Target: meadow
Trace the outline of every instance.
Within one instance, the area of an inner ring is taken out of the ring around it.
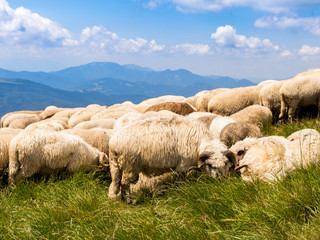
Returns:
[[[111,181],[101,172],[85,174],[81,171],[69,176],[63,174],[55,175],[45,178],[39,178],[35,177],[24,181],[9,189],[3,184],[0,197],[0,239],[300,239],[320,239],[320,166],[314,165],[307,169],[299,169],[291,174],[286,178],[273,184],[269,184],[262,181],[245,182],[237,175],[213,179],[201,173],[196,172],[186,177],[181,177],[174,183],[156,193],[141,192],[135,197],[133,205],[128,205],[123,202],[107,200],[108,187]],[[303,119],[298,122],[273,125],[264,129],[264,135],[281,135],[285,137],[298,130],[305,128],[313,128],[320,131],[320,121],[313,119]]]

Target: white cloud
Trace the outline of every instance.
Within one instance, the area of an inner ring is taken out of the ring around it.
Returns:
[[[115,33],[109,31],[102,26],[93,26],[92,28],[86,27],[82,32],[80,38],[80,43],[83,45],[87,45],[94,48],[98,48],[103,49],[109,52],[127,53],[128,52],[135,53],[140,52],[147,53],[157,51],[161,51],[165,49],[165,45],[161,45],[157,44],[155,40],[148,41],[142,38],[130,39],[121,38]]]
[[[212,33],[211,38],[215,40],[216,43],[220,46],[228,48],[251,50],[256,51],[254,50],[263,51],[278,51],[280,50],[279,46],[275,45],[268,39],[262,39],[255,37],[247,37],[244,35],[237,34],[236,29],[229,25],[225,25],[227,26],[222,26],[218,27],[215,33]]]
[[[158,5],[169,2],[174,4],[178,10],[183,12],[206,11],[219,11],[226,8],[235,7],[248,7],[259,10],[276,13],[285,12],[302,7],[318,6],[320,4],[320,0],[258,0],[148,0],[145,6],[152,8],[156,8]]]
[[[190,55],[196,54],[197,55],[203,55],[210,54],[210,48],[208,45],[204,44],[194,44],[186,43],[184,44],[180,44],[175,46],[173,52],[179,52],[184,53]]]
[[[32,12],[24,7],[20,7],[16,9],[12,9],[9,5],[5,0],[0,0],[0,42],[8,44],[32,44],[40,46],[65,46],[76,45],[77,41],[73,40],[68,30],[63,28],[57,23]]]
[[[284,16],[284,17],[279,18],[279,17],[274,16],[272,17],[268,17],[257,19],[254,24],[255,27],[264,28],[274,28],[283,29],[293,27],[300,27],[304,30],[316,35],[320,35],[320,17],[319,17],[297,18]]]
[[[320,47],[312,47],[307,45],[303,45],[299,51],[299,54],[303,56],[310,56],[319,55],[320,53]]]
[[[284,57],[288,57],[293,55],[293,53],[292,52],[288,50],[285,50],[281,52],[280,55],[280,56]]]

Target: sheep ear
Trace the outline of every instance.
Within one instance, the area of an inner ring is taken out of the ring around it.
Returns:
[[[105,153],[101,152],[99,155],[99,162],[102,166],[107,167],[109,166],[109,161],[108,157]]]
[[[235,155],[232,151],[228,150],[226,150],[222,152],[224,156],[225,155],[233,164],[235,168],[238,164],[236,160],[236,156]]]
[[[212,153],[208,151],[205,151],[201,153],[198,160],[197,165],[198,163],[198,168],[201,168],[205,163],[208,158],[211,158],[209,157],[213,154]]]

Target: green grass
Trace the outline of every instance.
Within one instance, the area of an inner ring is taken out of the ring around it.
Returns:
[[[225,177],[214,179],[200,173],[196,173],[186,178],[179,178],[178,182],[167,187],[161,194],[141,193],[135,198],[135,204],[129,206],[122,202],[108,200],[107,193],[110,182],[102,173],[92,173],[86,174],[79,172],[71,176],[61,175],[55,175],[47,179],[39,179],[35,178],[24,181],[11,189],[2,188],[0,198],[0,239],[300,239],[320,239],[320,167],[315,165],[307,169],[299,169],[291,174],[285,179],[274,184],[269,184],[259,181],[251,183],[243,182],[239,176]],[[281,124],[264,129],[265,135],[281,135],[286,136],[297,130],[308,127],[319,130],[319,122],[315,120],[303,120],[297,123]]]

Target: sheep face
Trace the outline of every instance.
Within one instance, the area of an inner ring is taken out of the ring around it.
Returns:
[[[198,167],[203,169],[206,173],[213,177],[217,177],[220,175],[227,175],[229,172],[230,168],[234,167],[236,165],[235,158],[234,154],[230,151],[228,150],[224,150],[226,151],[220,151],[212,152],[206,151],[200,154],[200,156],[198,162]]]

